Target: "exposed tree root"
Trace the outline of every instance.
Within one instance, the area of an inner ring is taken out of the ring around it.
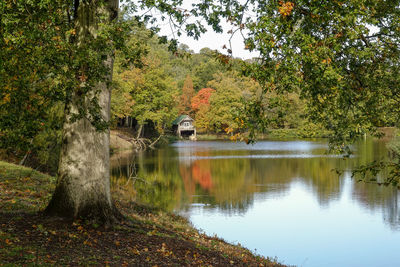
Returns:
[[[106,198],[99,198],[95,201],[87,201],[83,203],[77,203],[71,200],[68,195],[62,187],[58,187],[55,192],[50,202],[44,212],[45,215],[51,216],[60,217],[71,220],[83,219],[87,221],[102,225],[112,225],[119,222],[125,218],[120,211],[116,207],[114,203],[109,204]]]
[[[155,144],[160,140],[163,135],[161,135],[154,141],[149,140],[151,139],[136,137],[138,138],[130,138],[126,136],[119,134],[117,136],[129,142],[135,147],[137,151],[143,151],[147,149],[148,148],[154,149]]]

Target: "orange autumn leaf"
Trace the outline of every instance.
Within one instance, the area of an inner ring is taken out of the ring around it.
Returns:
[[[284,17],[289,16],[291,14],[294,7],[294,3],[289,1],[287,2],[280,1],[278,9],[279,13]]]
[[[191,106],[193,110],[197,111],[199,110],[201,105],[209,105],[209,100],[211,96],[215,91],[214,89],[210,88],[204,88],[200,90],[199,91],[192,99],[191,102]]]
[[[3,98],[2,103],[5,104],[10,102],[11,98],[9,92],[7,95],[6,93],[4,97]]]

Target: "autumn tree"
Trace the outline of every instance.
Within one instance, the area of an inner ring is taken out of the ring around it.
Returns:
[[[120,80],[116,76],[114,82],[114,86],[111,101],[111,113],[114,119],[121,119],[130,116],[131,108],[135,103],[131,94],[132,86],[129,85],[133,82],[132,81],[128,81],[128,77],[137,73],[134,71],[129,71],[129,72],[122,74]]]
[[[110,192],[109,169],[109,132],[111,83],[114,53],[116,49],[123,50],[126,57],[126,65],[135,64],[140,60],[141,49],[125,46],[126,34],[132,33],[125,16],[118,19],[119,0],[77,0],[73,1],[55,0],[44,0],[26,1],[0,1],[0,66],[1,110],[0,135],[2,148],[10,148],[15,146],[15,150],[28,151],[31,138],[40,131],[46,118],[44,116],[57,101],[65,105],[61,149],[56,189],[46,210],[47,214],[73,218],[81,217],[90,218],[104,222],[112,222],[118,214],[113,207]],[[184,11],[174,8],[180,1],[140,2],[130,1],[126,7],[131,10],[154,8],[170,15],[177,25],[184,24]],[[195,25],[187,25],[186,29],[189,35],[196,37],[205,30]],[[176,42],[171,42],[169,48],[176,49]],[[142,21],[148,21],[147,15]]]
[[[118,0],[82,0],[68,1],[60,0],[10,1],[0,1],[0,72],[1,104],[0,137],[2,142],[18,142],[20,134],[28,138],[17,148],[23,150],[29,146],[29,140],[41,127],[41,107],[59,99],[65,104],[65,114],[60,161],[56,190],[47,209],[47,213],[72,218],[81,216],[97,218],[103,221],[112,221],[116,214],[112,204],[109,182],[109,144],[108,125],[110,117],[110,87],[114,50],[123,43],[124,26],[114,23],[118,13]],[[258,80],[267,92],[271,83],[276,84],[278,91],[285,92],[300,88],[302,97],[309,99],[310,116],[334,132],[330,141],[339,148],[367,131],[374,131],[382,113],[387,112],[396,126],[399,121],[399,63],[400,13],[398,0],[322,1],[260,1],[250,0],[245,2],[228,0],[195,2],[191,10],[176,8],[181,4],[181,0],[159,1],[131,1],[132,7],[155,8],[170,16],[175,25],[186,25],[178,28],[178,37],[184,29],[190,36],[197,38],[206,28],[199,22],[187,23],[187,17],[202,17],[217,33],[222,31],[220,23],[222,19],[227,19],[239,30],[247,29],[246,48],[260,52],[260,59],[248,66],[245,73]],[[251,128],[263,128],[261,101],[249,99],[247,127]],[[215,87],[216,91],[209,101],[216,103],[221,117],[234,109],[226,109],[224,97],[218,98],[226,92]],[[189,90],[184,108],[190,107],[190,98],[195,94]],[[149,23],[158,21],[146,15],[143,19]],[[176,42],[172,41],[169,48],[177,49]],[[224,119],[213,124],[226,123]]]
[[[399,63],[400,51],[400,23],[398,19],[400,12],[400,1],[369,1],[365,0],[355,1],[275,1],[263,2],[249,0],[243,6],[239,1],[231,4],[236,9],[228,8],[216,11],[222,16],[228,16],[238,30],[246,28],[249,32],[245,42],[248,49],[258,51],[261,57],[247,68],[246,73],[259,81],[266,91],[271,90],[270,84],[274,84],[277,92],[291,92],[297,88],[301,88],[301,96],[307,100],[309,115],[312,120],[322,124],[332,132],[330,139],[331,147],[343,152],[351,152],[348,144],[353,142],[359,137],[367,133],[377,134],[376,128],[386,122],[398,126],[400,119],[399,104],[400,67]],[[261,101],[253,101],[248,107],[248,126],[253,129],[265,128],[267,122],[260,118],[264,118]],[[399,181],[399,163],[392,163],[393,171],[388,178],[387,183]],[[248,16],[242,14],[245,9]]]
[[[1,147],[10,148],[14,146],[18,149],[28,151],[31,141],[43,128],[47,128],[52,108],[60,103],[64,107],[64,114],[60,156],[56,189],[46,210],[47,214],[71,218],[83,217],[90,218],[103,222],[112,222],[119,213],[114,209],[110,193],[109,168],[109,135],[111,70],[113,66],[113,54],[116,49],[123,49],[127,52],[141,52],[125,46],[124,38],[129,29],[129,23],[123,20],[117,21],[119,5],[117,0],[93,1],[57,1],[39,0],[35,1],[1,1],[0,6],[0,32],[0,58],[0,87],[4,102],[1,106],[0,116],[9,118],[0,122],[0,137],[21,135],[10,142],[1,142]]]
[[[214,89],[210,88],[203,88],[192,98],[191,103],[191,107],[194,112],[197,112],[203,104],[204,105],[209,105],[209,100],[211,96],[215,91]]]
[[[246,23],[251,33],[246,43],[248,48],[260,51],[262,59],[251,67],[250,73],[262,83],[273,82],[277,85],[278,91],[291,91],[296,87],[300,87],[302,96],[308,100],[311,116],[314,121],[318,121],[334,132],[331,139],[332,144],[340,146],[344,143],[353,142],[357,136],[366,132],[374,132],[378,121],[385,112],[387,105],[392,105],[391,116],[398,118],[397,106],[393,100],[398,98],[397,90],[399,83],[399,21],[390,19],[399,15],[399,1],[344,1],[315,2],[303,1],[272,2],[267,5],[254,3],[254,11],[257,19],[249,19]]]
[[[116,51],[115,61],[113,71],[113,86],[111,98],[111,114],[114,120],[118,118],[122,119],[125,117],[131,116],[132,111],[132,107],[135,103],[131,93],[133,89],[143,82],[142,70],[146,64],[145,59],[149,52],[148,44],[151,39],[151,32],[134,20],[132,27],[126,42],[128,47],[134,47],[137,57],[134,58],[136,64],[129,64],[129,58],[126,58],[124,51]]]
[[[137,34],[131,37],[130,43],[142,42],[141,46],[146,52],[142,59],[142,66],[125,68],[121,65],[124,59],[119,55],[117,55],[114,71],[114,82],[115,86],[113,90],[112,101],[111,107],[114,115],[120,118],[127,116],[133,117],[138,121],[138,126],[137,138],[141,136],[143,128],[148,122],[154,123],[157,132],[154,134],[163,134],[165,130],[173,119],[177,117],[177,109],[175,105],[175,100],[178,95],[178,91],[176,83],[168,74],[166,68],[168,67],[163,61],[167,62],[170,54],[165,46],[159,44],[156,37],[152,35],[150,31],[143,27],[137,30]],[[124,112],[118,112],[123,110]]]
[[[193,111],[195,116],[195,120],[196,126],[198,130],[209,131],[211,127],[210,123],[210,99],[211,95],[215,92],[215,90],[211,88],[203,88],[192,98],[191,105]]]
[[[245,73],[257,80],[266,92],[272,89],[271,83],[278,93],[292,92],[297,88],[301,88],[301,97],[308,99],[309,115],[314,121],[319,122],[332,131],[331,144],[340,150],[349,148],[345,144],[353,141],[359,136],[367,132],[375,132],[376,126],[387,120],[392,125],[397,125],[399,121],[398,103],[399,73],[399,54],[400,22],[396,19],[400,13],[398,0],[376,1],[308,1],[304,0],[288,1],[239,1],[223,0],[221,1],[196,2],[188,13],[200,15],[218,32],[222,31],[220,22],[226,18],[232,25],[232,34],[239,31],[246,37],[245,44],[247,49],[260,52],[259,58],[247,66]],[[248,104],[248,128],[253,129],[262,129],[266,127],[267,122],[256,118],[263,118],[261,100],[255,100]]]
[[[302,126],[306,121],[305,99],[300,99],[300,95],[296,92],[284,93],[278,93],[272,90],[272,91],[266,93],[263,98],[262,104],[265,115],[265,118],[268,122],[268,126],[273,129],[284,128],[298,128]]]
[[[72,91],[67,101],[65,114],[60,161],[56,189],[46,210],[47,214],[59,215],[74,218],[79,217],[96,218],[102,221],[110,221],[114,220],[116,212],[112,202],[110,190],[109,147],[110,143],[109,132],[106,128],[110,118],[110,86],[113,63],[112,50],[104,49],[101,58],[100,73],[93,73],[94,69],[89,69],[87,63],[79,66],[78,78],[80,85]],[[104,2],[92,1],[75,1],[74,12],[75,10],[73,30],[76,36],[74,40],[78,49],[89,56],[90,44],[107,45],[110,41],[107,37],[101,25],[117,19],[119,0],[109,0]],[[98,79],[92,79],[94,75],[99,75]]]
[[[166,74],[157,61],[155,61],[150,63],[147,67],[142,70],[138,71],[135,80],[140,80],[131,89],[130,95],[131,95],[135,103],[130,107],[130,115],[134,117],[138,121],[139,127],[139,132],[148,121],[152,121],[155,125],[158,134],[163,134],[168,125],[176,118],[177,114],[174,100],[177,95],[177,90],[175,82],[169,77]]]
[[[181,114],[190,114],[192,113],[191,104],[191,100],[192,98],[195,94],[192,78],[188,75],[187,75],[182,88],[182,93],[179,99],[178,106],[180,115]]]
[[[258,83],[248,78],[241,76],[234,72],[229,73],[219,73],[214,75],[214,79],[207,84],[209,86],[215,89],[215,93],[212,94],[209,100],[210,106],[208,119],[209,119],[210,128],[216,132],[224,131],[227,128],[235,129],[241,127],[236,119],[243,110],[245,101],[250,100],[256,93],[259,88]]]
[[[55,113],[53,106],[63,103],[62,83],[67,82],[65,78],[68,74],[68,70],[64,70],[66,75],[61,75],[60,71],[64,64],[59,63],[63,61],[67,64],[71,62],[65,52],[65,47],[61,41],[61,35],[65,28],[62,23],[63,17],[59,10],[62,6],[60,1],[54,1],[54,5],[48,6],[47,4],[41,5],[37,3],[23,3],[23,1],[1,1],[0,6],[0,149],[4,149],[10,158],[16,157],[23,158],[22,163],[30,153],[34,151],[36,136],[51,128],[59,129],[60,125],[51,125],[52,117]],[[52,16],[46,15],[52,12]]]
[[[0,135],[2,147],[11,147],[15,144],[19,150],[27,150],[30,138],[36,135],[43,123],[43,110],[58,100],[65,106],[61,149],[56,189],[46,210],[47,214],[73,218],[81,217],[90,218],[104,222],[112,222],[118,214],[114,209],[110,193],[109,168],[109,142],[110,96],[114,53],[117,49],[124,52],[126,65],[136,65],[141,63],[141,49],[134,46],[126,46],[126,36],[133,33],[126,15],[118,19],[119,0],[77,0],[73,1],[57,0],[42,0],[26,1],[0,1],[0,66],[1,110]],[[175,7],[182,1],[124,1],[124,9],[131,10],[156,8],[161,12],[169,15],[176,25],[186,24],[186,33],[196,38],[205,30],[200,25],[185,23],[185,11]],[[171,41],[168,46],[170,50],[177,50],[177,41]],[[134,18],[142,22],[149,22],[149,16]],[[160,38],[164,43],[167,38]],[[153,33],[157,30],[154,26]]]

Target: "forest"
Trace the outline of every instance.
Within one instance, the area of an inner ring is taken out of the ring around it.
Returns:
[[[376,201],[394,201],[396,194],[387,190],[398,190],[400,178],[400,149],[397,131],[400,120],[400,2],[396,0],[307,1],[201,0],[188,3],[181,0],[5,0],[0,2],[0,225],[9,227],[0,229],[0,258],[6,258],[6,264],[128,265],[189,264],[199,265],[280,266],[276,259],[256,256],[250,251],[200,232],[189,225],[188,221],[167,211],[187,200],[199,195],[205,210],[217,206],[223,211],[245,212],[248,206],[259,203],[253,195],[280,196],[293,192],[279,186],[310,185],[322,204],[346,191],[365,196],[373,202],[371,195],[385,193]],[[111,148],[112,136],[119,136],[119,130],[129,134],[128,140],[152,147],[161,139],[167,146],[137,153],[143,164],[132,163],[122,167],[132,168],[126,180],[114,178],[111,158],[117,151]],[[234,58],[229,43],[219,51],[205,47],[196,53],[178,39],[182,34],[198,40],[207,30],[241,35],[246,49],[259,55],[251,59]],[[199,143],[173,142],[172,122],[183,113],[194,119],[200,139],[225,138],[234,142]],[[156,198],[164,211],[124,197],[122,186],[130,184],[133,191],[151,204]],[[377,186],[344,191],[355,179]],[[394,205],[388,205],[390,225],[397,225]],[[160,30],[161,24],[168,24],[175,34],[165,37]],[[373,154],[376,149],[386,155],[379,158],[359,155],[364,151]],[[366,139],[384,137],[391,142],[384,144]],[[76,259],[62,252],[70,249],[79,254]],[[52,246],[57,252],[54,259],[47,252]],[[326,138],[322,141],[300,139],[311,137]],[[138,180],[151,187],[134,186]],[[340,165],[338,158],[351,163]],[[110,258],[109,249],[117,256]],[[286,137],[299,139],[287,142]],[[246,184],[243,196],[240,190]]]
[[[304,136],[324,135],[316,131],[323,128],[316,127],[314,132],[305,128],[309,127],[306,116],[304,100],[300,99],[300,89],[280,95],[273,91],[262,93],[262,87],[253,79],[243,75],[243,68],[253,60],[244,60],[237,58],[230,58],[208,48],[201,49],[199,53],[194,53],[186,44],[181,44],[175,54],[168,51],[167,45],[160,44],[157,36],[150,37],[151,32],[141,28],[141,40],[130,40],[130,42],[140,42],[144,44],[147,53],[143,60],[143,67],[124,69],[120,67],[118,54],[114,71],[114,84],[111,107],[114,125],[129,116],[133,118],[137,127],[146,124],[159,134],[170,131],[172,121],[179,115],[186,114],[194,118],[198,132],[206,134],[218,133],[233,134],[239,131],[246,103],[262,96],[264,109],[268,119],[269,129],[297,129],[302,132]]]
[[[79,46],[77,29],[71,20],[64,24],[64,9],[77,16],[73,6],[64,5],[63,1],[48,10],[44,1],[36,1],[25,7],[10,3],[1,5],[8,15],[2,17],[2,77],[0,138],[2,155],[16,162],[55,173],[58,167],[65,106],[74,86],[82,88],[80,94],[87,94],[106,70],[100,60],[111,52],[105,48],[112,39],[115,58],[112,76],[111,112],[109,124],[102,121],[96,96],[88,107],[83,108],[81,99],[77,98],[77,111],[72,120],[87,116],[96,129],[112,128],[127,124],[126,118],[132,118],[128,123],[140,136],[143,130],[152,137],[171,133],[171,123],[178,115],[187,114],[193,117],[200,134],[225,134],[235,140],[253,140],[257,134],[269,134],[274,128],[277,136],[308,137],[330,137],[332,146],[340,150],[360,136],[370,133],[375,135],[377,127],[397,127],[397,64],[397,20],[384,23],[386,17],[398,12],[389,8],[367,8],[367,4],[354,5],[353,9],[362,11],[340,15],[344,23],[333,27],[325,23],[329,18],[318,20],[314,17],[305,23],[321,23],[319,36],[310,25],[293,40],[293,35],[283,31],[274,32],[273,23],[292,29],[301,5],[295,8],[287,2],[274,4],[274,7],[260,6],[266,13],[278,10],[264,26],[248,18],[247,27],[252,33],[245,40],[247,49],[261,52],[260,57],[246,60],[231,57],[205,47],[196,54],[187,46],[157,35],[157,19],[129,17],[127,10],[151,7],[149,3],[130,3],[113,26],[104,29],[100,39]],[[220,18],[215,21],[206,17],[206,22],[220,32],[218,22],[225,16],[242,20],[239,5],[237,10],[219,10]],[[180,12],[167,9],[178,3],[173,2],[154,7],[170,14],[171,18],[184,25]],[[196,38],[204,31],[203,26],[187,23],[186,32]],[[365,21],[352,28],[348,21],[358,16]],[[199,16],[206,16],[200,3],[191,11]],[[339,13],[345,7],[334,4],[327,8]],[[370,33],[367,42],[364,35],[371,28],[374,24],[379,31]],[[290,52],[291,46],[299,46],[303,51],[294,54]],[[259,30],[264,27],[272,27],[264,36]],[[282,39],[278,46],[274,46],[276,36]],[[366,15],[370,12],[378,18],[374,20]],[[240,31],[243,25],[232,22]],[[34,14],[30,11],[37,7],[41,7]],[[20,11],[9,13],[10,7]],[[241,8],[256,8],[250,4]],[[30,55],[30,60],[25,60],[26,54]],[[293,62],[303,62],[303,67]]]
[[[205,135],[214,134],[224,135],[232,140],[247,139],[247,131],[243,126],[246,104],[261,98],[269,128],[258,133],[262,134],[274,129],[293,130],[289,132],[275,132],[280,137],[325,137],[328,133],[322,125],[313,123],[307,117],[305,99],[301,98],[299,88],[287,93],[277,93],[274,89],[264,93],[256,80],[243,74],[246,64],[251,64],[253,60],[244,60],[237,58],[231,58],[205,47],[198,53],[194,53],[187,45],[181,44],[174,54],[168,48],[167,44],[160,43],[160,37],[145,28],[136,24],[132,27],[136,34],[128,36],[128,45],[139,45],[143,54],[136,65],[124,66],[124,54],[117,51],[113,74],[111,102],[111,129],[129,126],[130,131],[139,138],[141,134],[154,139],[161,135],[175,135],[172,131],[172,121],[184,113],[193,117],[198,132]],[[17,101],[28,100],[23,105],[28,107],[26,113],[15,113],[15,104],[12,109],[3,110],[2,117],[25,125],[29,117],[29,128],[23,127],[8,128],[2,135],[4,155],[23,165],[31,166],[54,174],[58,167],[64,113],[63,102],[58,100],[44,104],[43,100],[35,99],[33,91],[31,96],[27,95]],[[3,104],[14,104],[10,99],[12,95],[8,93],[3,98]],[[56,78],[50,78],[47,82],[54,84],[60,83]],[[35,106],[31,110],[31,101]]]

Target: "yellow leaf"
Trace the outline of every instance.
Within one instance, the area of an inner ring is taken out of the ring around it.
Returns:
[[[7,94],[3,97],[2,103],[3,101],[3,104],[9,103],[11,98],[10,99],[10,94],[9,93]]]
[[[140,251],[139,250],[135,248],[136,249],[131,249],[131,252],[135,254],[140,255]]]

